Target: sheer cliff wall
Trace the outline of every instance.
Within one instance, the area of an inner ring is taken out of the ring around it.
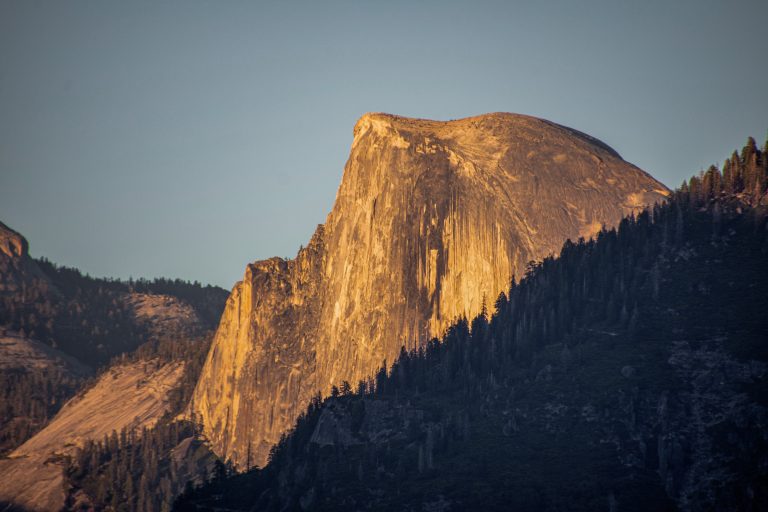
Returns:
[[[384,114],[366,114],[356,123],[351,151],[332,212],[293,261],[274,258],[248,265],[244,278],[232,290],[192,403],[216,452],[239,465],[265,463],[271,445],[290,427],[317,390],[327,395],[332,385],[347,380],[353,384],[375,372],[385,359],[391,363],[403,345],[413,347],[440,333],[458,317],[478,314],[484,295],[491,304],[500,291],[507,289],[512,274],[523,275],[528,262],[558,252],[565,240],[595,234],[603,224],[615,225],[623,216],[666,198],[667,188],[625,160],[603,142],[577,131],[533,117],[499,113],[446,122],[412,119]]]

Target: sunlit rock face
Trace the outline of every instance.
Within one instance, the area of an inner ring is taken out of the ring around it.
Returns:
[[[0,222],[0,253],[1,253],[10,258],[17,258],[26,256],[28,251],[28,244],[25,238],[4,224]]]
[[[490,304],[508,286],[511,274],[522,275],[528,262],[559,252],[564,240],[594,235],[603,224],[614,225],[625,215],[665,198],[667,188],[622,158],[607,145],[580,132],[544,120],[520,115],[497,113],[448,122],[411,119],[385,114],[366,114],[356,123],[352,147],[333,209],[310,242],[292,261],[275,258],[248,265],[244,279],[233,288],[195,394],[193,407],[200,416],[215,451],[239,465],[265,463],[270,448],[292,424],[315,392],[327,394],[331,386],[345,380],[353,383],[374,373],[386,358],[391,364],[402,346],[414,347],[439,334],[458,317],[478,314],[484,295]]]

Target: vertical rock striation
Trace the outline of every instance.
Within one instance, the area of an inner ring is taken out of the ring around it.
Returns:
[[[292,261],[276,258],[249,264],[243,280],[233,288],[195,393],[193,407],[202,420],[214,450],[241,466],[248,463],[264,464],[271,445],[290,427],[314,394],[346,379],[353,383],[374,373],[385,359],[392,362],[402,346],[415,347],[441,332],[458,317],[478,314],[484,295],[490,301],[508,287],[511,274],[522,275],[528,262],[558,252],[565,240],[595,234],[603,224],[614,225],[625,215],[665,198],[667,188],[622,158],[606,144],[580,132],[534,117],[498,113],[447,122],[411,119],[385,114],[366,114],[356,123],[351,151],[333,209],[310,241]]]

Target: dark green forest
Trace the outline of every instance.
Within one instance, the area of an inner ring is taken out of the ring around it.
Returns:
[[[751,137],[740,153],[735,152],[720,169],[714,166],[685,182],[665,203],[624,219],[616,229],[604,230],[593,240],[566,241],[559,256],[530,264],[528,272],[473,319],[460,319],[441,337],[410,353],[404,349],[391,367],[385,360],[378,374],[353,386],[344,382],[327,398],[316,397],[295,425],[271,451],[269,465],[186,489],[174,510],[516,510],[520,511],[663,510],[768,510],[768,383],[768,222],[768,146],[760,150]]]

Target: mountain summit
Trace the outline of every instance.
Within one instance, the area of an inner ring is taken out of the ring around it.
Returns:
[[[413,348],[438,335],[457,318],[480,313],[485,297],[490,303],[509,286],[510,277],[525,274],[528,262],[558,252],[565,240],[594,235],[603,225],[616,225],[623,216],[665,199],[669,190],[651,176],[625,161],[606,144],[579,131],[529,116],[499,113],[443,122],[374,113],[364,115],[355,125],[351,151],[332,211],[294,260],[275,258],[248,264],[243,280],[233,288],[195,392],[193,406],[216,452],[240,466],[265,463],[271,446],[289,429],[315,393],[328,394],[332,386],[368,378],[386,361],[393,362],[403,346]]]

